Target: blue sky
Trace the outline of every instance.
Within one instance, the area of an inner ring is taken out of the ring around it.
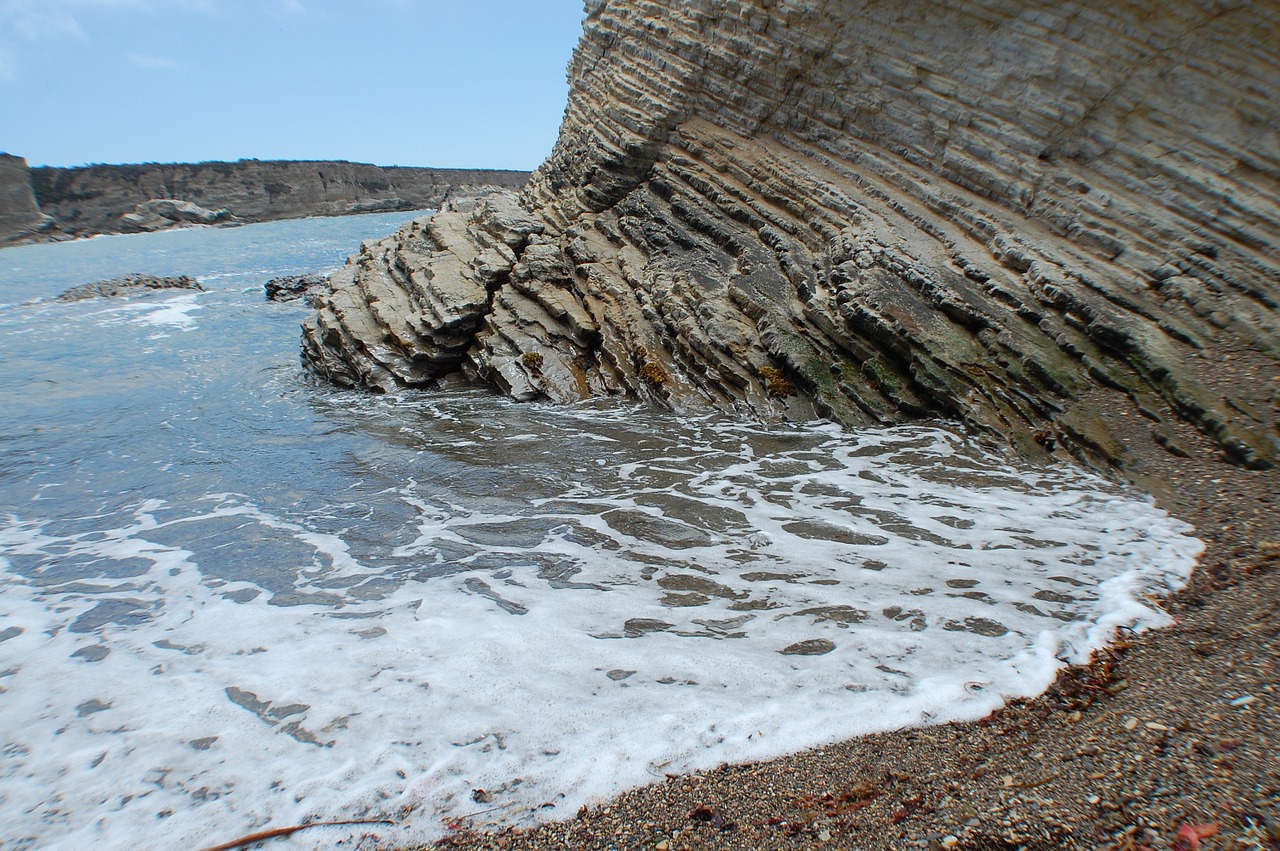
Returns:
[[[0,150],[27,158],[32,165],[260,159],[341,159],[389,165],[534,169],[555,141],[566,98],[565,68],[581,29],[582,0],[0,0]]]

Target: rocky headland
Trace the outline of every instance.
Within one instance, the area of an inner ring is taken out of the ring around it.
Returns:
[[[28,167],[24,159],[0,154],[0,245],[17,242],[53,240],[114,233],[144,232],[194,225],[222,225],[314,216],[325,216],[435,208],[454,192],[473,192],[487,187],[521,188],[529,177],[526,171],[392,167],[337,161],[247,161],[188,164],[94,165],[72,168]]]
[[[682,3],[619,0],[588,3],[583,36],[570,65],[571,97],[555,150],[522,191],[455,203],[354,256],[304,331],[304,361],[338,384],[385,389],[424,386],[456,373],[523,399],[625,395],[684,409],[711,407],[763,416],[825,416],[850,425],[942,416],[1011,444],[1030,457],[1068,456],[1144,475],[1093,398],[1098,392],[1121,396],[1125,412],[1147,424],[1143,438],[1184,454],[1171,423],[1190,422],[1238,465],[1265,468],[1275,464],[1278,397],[1274,381],[1224,384],[1222,359],[1242,358],[1275,377],[1280,283],[1280,108],[1267,83],[1280,78],[1278,6],[1244,2],[998,3],[716,0]]]

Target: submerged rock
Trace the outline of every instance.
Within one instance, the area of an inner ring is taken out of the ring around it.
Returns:
[[[381,390],[425,386],[458,374],[521,399],[627,395],[683,410],[712,408],[769,417],[822,415],[844,423],[891,423],[930,415],[957,420],[1043,459],[1055,451],[1122,468],[1130,462],[1123,442],[1091,401],[1096,391],[1124,394],[1135,418],[1191,422],[1238,463],[1266,468],[1276,461],[1277,412],[1260,387],[1219,387],[1214,362],[1224,347],[1245,351],[1275,378],[1280,330],[1280,144],[1280,106],[1265,84],[1279,75],[1280,14],[1269,4],[1142,0],[1103,8],[1085,2],[906,2],[882,9],[851,0],[694,0],[686,3],[592,0],[570,69],[571,95],[557,146],[523,191],[455,201],[352,257],[303,329],[303,360],[311,370],[340,384]]]
[[[100,297],[127,295],[146,290],[175,289],[204,290],[203,286],[195,279],[187,276],[159,277],[138,273],[134,273],[71,288],[59,295],[56,301],[71,302]]]

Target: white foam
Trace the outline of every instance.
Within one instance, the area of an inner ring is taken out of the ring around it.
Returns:
[[[847,434],[827,425],[773,433],[720,422],[670,422],[670,440],[620,439],[627,412],[569,411],[551,424],[584,448],[572,457],[527,423],[476,422],[445,402],[414,423],[393,400],[374,402],[400,428],[452,448],[463,442],[551,458],[568,469],[562,482],[538,494],[514,490],[515,472],[489,490],[449,491],[421,475],[400,489],[360,497],[367,513],[409,512],[410,527],[357,546],[362,526],[281,517],[231,493],[185,507],[143,500],[116,527],[79,531],[33,516],[0,524],[0,630],[21,629],[0,644],[3,832],[16,846],[169,848],[211,845],[251,831],[313,819],[390,818],[396,825],[297,833],[291,847],[331,847],[338,839],[370,834],[389,844],[431,839],[449,819],[498,808],[475,821],[570,816],[584,803],[674,772],[767,757],[862,733],[947,719],[981,717],[1009,697],[1042,691],[1064,659],[1082,660],[1120,625],[1141,628],[1166,623],[1148,596],[1184,583],[1201,548],[1186,525],[1106,483],[1070,470],[1016,470],[939,429],[897,429]],[[248,549],[268,561],[253,576],[226,572],[227,555]],[[815,639],[835,645],[824,655],[783,655],[781,649]]]
[[[141,324],[172,327],[184,331],[194,330],[197,326],[196,319],[190,314],[201,309],[200,305],[196,302],[197,294],[193,293],[166,300],[151,310],[143,313],[133,321]]]

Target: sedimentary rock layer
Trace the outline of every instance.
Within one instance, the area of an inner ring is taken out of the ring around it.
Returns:
[[[384,389],[426,385],[459,374],[524,399],[626,395],[689,410],[705,406],[765,416],[820,414],[853,425],[939,415],[1000,436],[1034,456],[1053,449],[1124,466],[1124,449],[1086,402],[1098,387],[1126,394],[1158,438],[1179,417],[1196,425],[1238,463],[1266,467],[1276,460],[1280,246],[1280,3],[1233,0],[1120,0],[1107,4],[1029,0],[592,0],[570,68],[570,99],[556,148],[519,196],[503,192],[453,206],[354,256],[303,331],[303,358],[312,370],[342,384]],[[1258,386],[1217,386],[1214,358],[1251,357],[1261,369]]]
[[[420,209],[438,206],[451,191],[496,186],[518,189],[527,181],[528,173],[519,171],[388,167],[346,162],[243,160],[189,164],[99,165],[76,168],[31,168],[30,182],[41,211],[57,221],[52,233],[63,237],[157,229],[194,223],[253,222],[309,216]]]

